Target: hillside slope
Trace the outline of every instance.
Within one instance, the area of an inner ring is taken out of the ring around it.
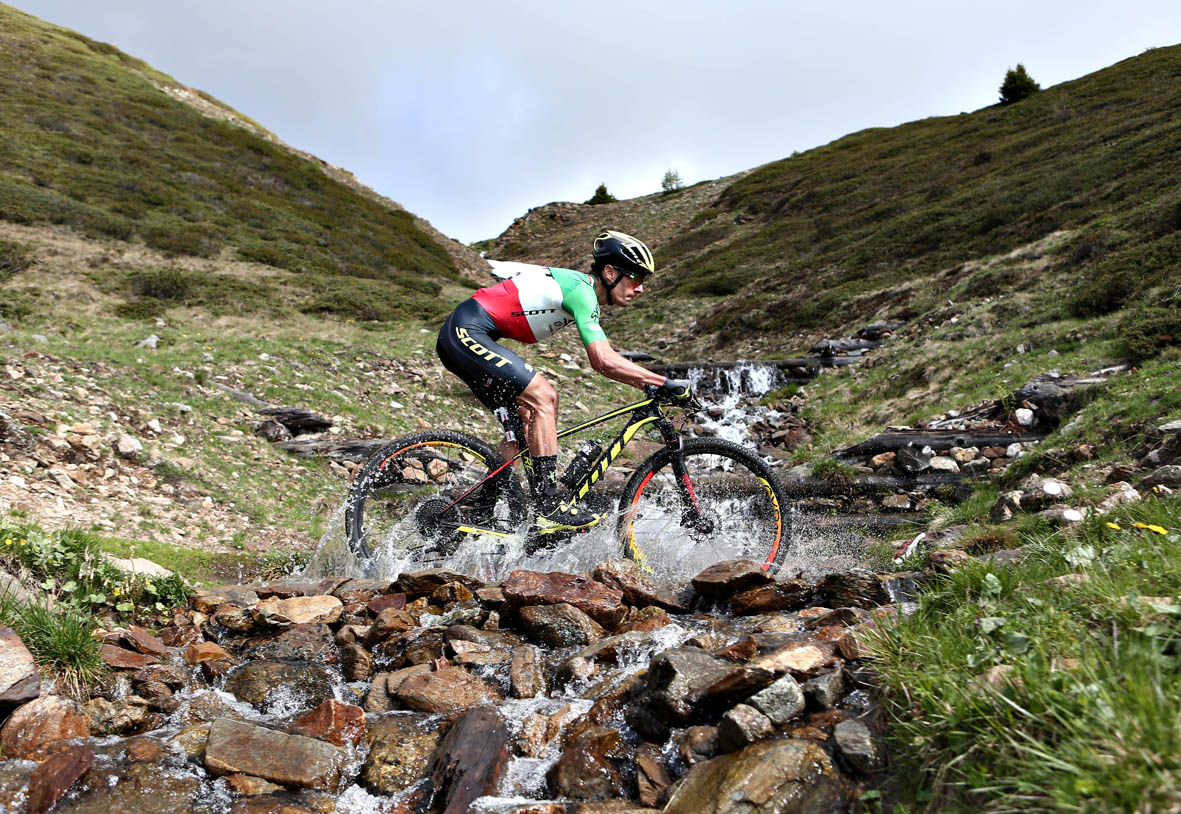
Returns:
[[[876,319],[915,320],[952,301],[1035,290],[1039,321],[1106,314],[1124,305],[1175,304],[1181,270],[1181,46],[1154,49],[1082,78],[1050,88],[1016,104],[862,131],[731,179],[599,207],[555,203],[535,210],[497,239],[491,257],[553,261],[583,255],[593,225],[613,225],[651,239],[661,271],[647,305],[621,319],[632,337],[650,333],[661,312],[683,313],[686,325],[696,316],[695,341],[683,343],[677,352],[682,357],[725,346],[730,354],[782,351],[826,331],[849,330]],[[1017,271],[985,262],[1053,235],[1055,246],[1038,269]],[[677,228],[651,228],[657,222],[675,223]]]

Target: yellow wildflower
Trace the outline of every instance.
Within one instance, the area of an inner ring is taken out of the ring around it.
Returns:
[[[1114,530],[1122,530],[1122,527],[1117,524],[1113,522],[1106,522],[1105,525],[1110,528]]]
[[[1167,529],[1159,525],[1151,524],[1147,526],[1147,529],[1161,535],[1167,535],[1168,533]]]
[[[113,595],[117,597],[121,595],[121,590],[117,587],[116,586],[113,590]]]
[[[1150,528],[1147,524],[1137,521],[1132,524],[1135,528],[1145,529]]]

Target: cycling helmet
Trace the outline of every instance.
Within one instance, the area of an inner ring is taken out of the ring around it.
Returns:
[[[650,250],[642,241],[621,232],[606,230],[595,239],[592,252],[593,260],[592,273],[596,275],[609,291],[617,284],[624,274],[642,283],[649,276],[655,271],[654,259]],[[602,277],[601,273],[604,266],[609,264],[622,273],[609,285]]]

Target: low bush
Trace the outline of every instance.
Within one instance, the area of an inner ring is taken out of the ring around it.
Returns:
[[[1120,322],[1120,335],[1123,347],[1128,356],[1135,361],[1142,361],[1153,357],[1167,348],[1181,346],[1181,313],[1174,308],[1142,307],[1130,311]]]
[[[27,269],[33,264],[32,247],[21,243],[0,239],[0,279],[7,278]]]

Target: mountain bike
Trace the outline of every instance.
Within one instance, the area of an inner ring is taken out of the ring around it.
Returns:
[[[559,442],[613,419],[626,419],[616,438],[606,442],[585,441],[559,479],[571,498],[585,501],[595,509],[617,510],[613,531],[621,554],[648,567],[652,552],[672,546],[715,546],[730,556],[757,560],[769,574],[778,570],[790,544],[787,494],[768,466],[757,454],[737,444],[717,438],[684,439],[664,410],[672,405],[657,398],[657,388],[649,388],[644,399],[559,431]],[[528,500],[514,472],[514,464],[528,456],[527,448],[506,462],[490,444],[462,431],[424,431],[400,437],[371,457],[356,475],[346,503],[345,526],[350,547],[356,556],[372,560],[375,548],[394,536],[415,538],[441,556],[450,556],[466,537],[519,535],[530,515]],[[639,432],[654,427],[663,444],[639,463],[619,491],[618,480],[607,486],[605,474]],[[567,541],[552,535],[539,536],[525,528],[525,553]]]

